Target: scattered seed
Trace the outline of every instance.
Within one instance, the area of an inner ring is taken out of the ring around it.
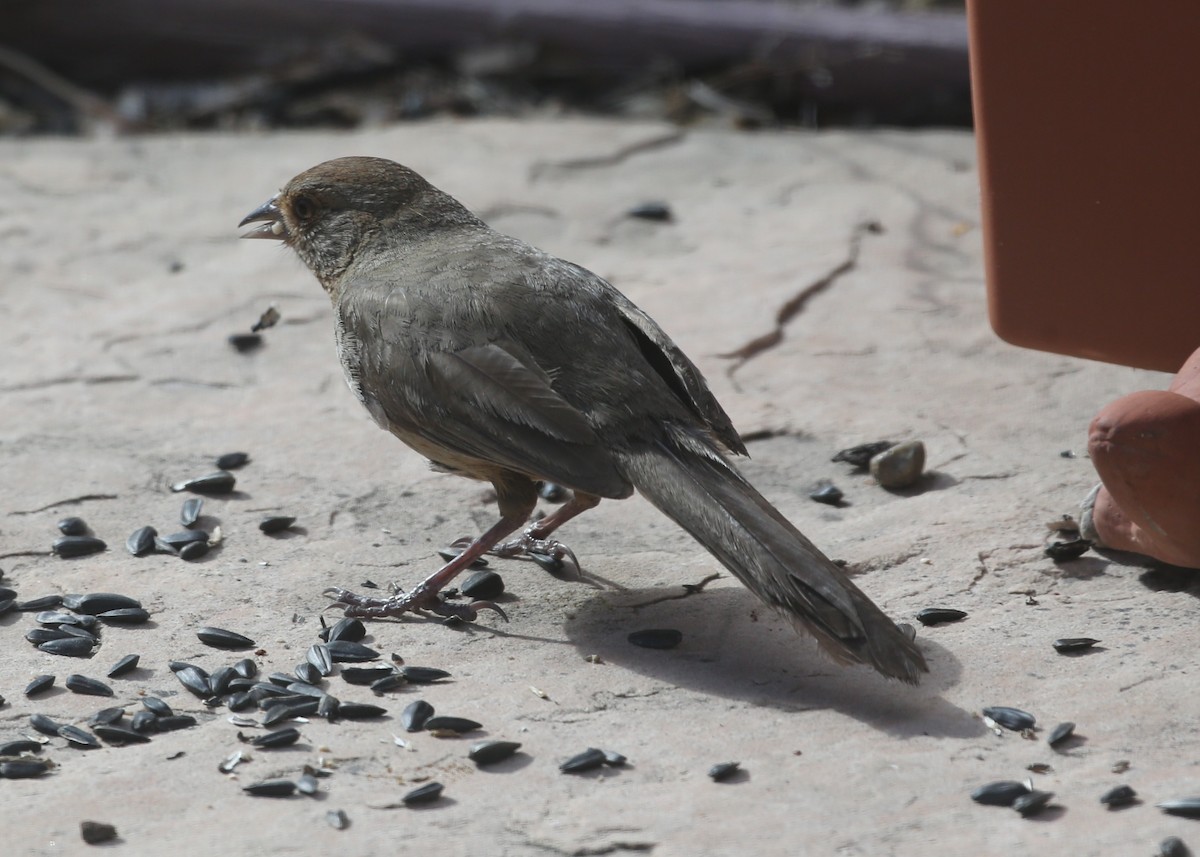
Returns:
[[[84,749],[95,749],[101,746],[98,740],[92,735],[77,726],[67,724],[59,727],[58,732],[59,736],[67,740],[72,746],[76,746]]]
[[[714,764],[708,771],[708,776],[718,783],[733,776],[740,768],[740,762],[725,762]]]
[[[439,799],[443,791],[444,787],[441,783],[435,782],[431,782],[414,789],[403,796],[402,801],[404,804],[410,806],[434,802]]]
[[[450,672],[441,669],[418,666],[411,666],[408,665],[401,667],[400,672],[409,681],[415,683],[432,683],[451,676]]]
[[[114,744],[147,743],[151,740],[146,734],[132,729],[113,725],[99,724],[93,727],[95,734],[107,742]]]
[[[273,749],[291,745],[297,742],[301,736],[301,732],[293,727],[288,727],[254,737],[250,742],[253,746],[264,749]]]
[[[1159,845],[1158,853],[1157,857],[1192,857],[1192,852],[1180,838],[1172,836],[1164,839]]]
[[[666,202],[652,201],[638,204],[625,212],[627,217],[655,222],[670,222],[674,219],[671,209]]]
[[[325,695],[326,691],[317,686],[301,681],[293,681],[287,685],[286,690],[290,693],[317,698]]]
[[[307,661],[296,666],[293,672],[299,681],[310,686],[315,686],[321,682],[323,678],[319,670],[312,664]]]
[[[142,698],[142,703],[143,707],[157,716],[166,717],[172,716],[174,713],[170,706],[163,700],[157,697],[148,696]]]
[[[182,505],[180,515],[180,522],[184,527],[191,528],[195,525],[199,518],[202,510],[204,501],[201,497],[193,497],[186,500]]]
[[[281,315],[278,310],[274,305],[270,305],[260,316],[258,320],[251,326],[251,332],[256,333],[274,326],[281,319]]]
[[[564,561],[560,557],[535,551],[531,551],[526,554],[528,558],[543,569],[553,575],[560,575],[564,570],[565,566]]]
[[[338,717],[348,719],[366,719],[383,716],[387,713],[387,709],[371,704],[361,703],[341,702],[338,707],[337,714]]]
[[[993,706],[982,709],[982,713],[1000,726],[1010,730],[1019,732],[1028,729],[1032,729],[1036,721],[1033,715],[1022,710],[1006,706]]]
[[[1052,645],[1057,652],[1065,654],[1081,651],[1089,649],[1101,641],[1093,638],[1062,638],[1055,641]]]
[[[209,537],[207,533],[201,530],[193,529],[181,531],[157,538],[156,543],[161,543],[169,546],[172,550],[177,551],[191,543],[207,542]]]
[[[244,452],[234,452],[221,455],[215,463],[218,470],[226,471],[240,468],[249,462],[249,455]]]
[[[339,699],[329,694],[327,694],[320,698],[316,715],[329,721],[333,721],[338,715],[341,703]]]
[[[295,523],[296,519],[294,516],[269,516],[262,519],[258,526],[261,532],[268,534],[273,534],[281,532],[288,529]]]
[[[1030,788],[1023,783],[1015,781],[997,781],[982,786],[971,792],[970,796],[972,800],[980,804],[1007,807],[1012,806],[1016,799],[1030,793]]]
[[[244,787],[243,792],[255,796],[280,797],[290,796],[295,792],[296,786],[293,781],[285,779],[272,779],[263,781]]]
[[[58,737],[59,730],[63,726],[44,714],[36,713],[30,716],[30,725],[34,730],[46,735]]]
[[[248,353],[253,351],[260,347],[263,343],[263,339],[261,335],[256,333],[237,333],[229,336],[227,340],[232,347],[239,353]]]
[[[176,483],[171,486],[171,490],[175,492],[188,491],[199,494],[210,495],[226,494],[233,491],[236,483],[236,477],[230,472],[223,470],[219,470],[213,473]]]
[[[1137,793],[1132,787],[1123,784],[1114,787],[1105,792],[1100,798],[1100,802],[1105,805],[1111,810],[1131,805],[1137,800]]]
[[[99,844],[117,839],[117,830],[112,824],[86,820],[81,822],[80,826],[82,839],[88,844]]]
[[[558,766],[562,773],[578,773],[600,767],[605,762],[605,755],[602,750],[595,748],[588,748],[587,750],[572,757]]]
[[[1200,818],[1200,796],[1195,796],[1168,800],[1155,805],[1168,814],[1181,816],[1191,818]]]
[[[55,675],[40,675],[28,683],[24,690],[25,696],[31,697],[49,690],[53,686],[55,679]]]
[[[479,742],[471,746],[468,753],[468,758],[480,766],[484,766],[496,763],[512,756],[521,746],[519,742],[492,740]]]
[[[400,688],[406,685],[408,681],[401,673],[394,673],[377,680],[370,684],[370,689],[377,694],[383,694]]]
[[[38,645],[38,650],[58,655],[79,657],[90,655],[95,645],[95,640],[85,638],[68,636],[64,638],[49,640]]]
[[[107,546],[103,540],[90,536],[75,535],[77,536],[63,536],[53,542],[51,547],[53,552],[61,558],[70,558],[83,556],[106,550]]]
[[[262,719],[262,725],[268,727],[284,721],[298,717],[304,717],[316,713],[320,704],[320,699],[316,697],[306,697],[293,701],[272,702],[265,710]]]
[[[158,719],[152,711],[138,711],[131,717],[130,728],[134,731],[140,733],[158,731],[157,721]]]
[[[357,642],[363,639],[366,634],[365,625],[359,619],[346,617],[340,620],[321,637],[328,642],[338,641]]]
[[[71,594],[62,596],[62,607],[83,614],[96,615],[113,610],[131,608],[141,608],[142,604],[138,600],[123,594],[99,592],[100,593]]]
[[[239,661],[233,667],[236,673],[241,677],[247,679],[252,679],[258,674],[258,668],[256,663],[251,659],[247,658]]]
[[[319,676],[328,676],[332,674],[334,669],[332,658],[329,651],[328,646],[322,643],[314,643],[306,652],[306,662],[318,671]]]
[[[65,536],[82,536],[88,534],[88,526],[82,517],[73,516],[59,520],[56,525],[60,532]]]
[[[29,753],[37,753],[41,751],[43,745],[37,741],[30,739],[18,739],[0,744],[0,757],[17,756]]]
[[[835,462],[843,462],[851,464],[854,468],[863,469],[868,468],[871,458],[895,446],[895,442],[884,440],[863,444],[839,451],[831,460]]]
[[[927,608],[922,610],[916,615],[916,619],[924,625],[929,626],[944,623],[955,622],[965,618],[968,614],[961,610],[950,608]]]
[[[359,643],[347,640],[334,640],[326,644],[332,661],[336,663],[355,663],[373,660],[379,658],[379,652]]]
[[[464,596],[474,599],[493,600],[504,593],[504,582],[500,575],[493,571],[487,570],[481,570],[470,575],[461,587],[461,591]]]
[[[51,764],[48,760],[22,758],[6,761],[0,763],[0,778],[11,779],[25,779],[40,776],[50,770]]]
[[[231,666],[225,666],[216,670],[210,675],[209,680],[210,691],[213,696],[222,696],[228,692],[232,681],[237,677],[237,674]]]
[[[86,628],[94,627],[98,621],[94,616],[80,615],[58,611],[48,610],[37,613],[34,618],[38,622],[47,626],[80,626]]]
[[[682,642],[683,633],[674,629],[647,629],[630,633],[627,638],[628,642],[639,647],[662,650],[674,649]]]
[[[1075,726],[1075,722],[1063,722],[1054,727],[1051,731],[1047,740],[1048,744],[1053,746],[1072,736],[1074,732]]]
[[[138,557],[145,555],[154,549],[157,532],[153,526],[143,526],[132,532],[126,541],[126,547],[129,553]]]
[[[350,822],[348,816],[344,811],[339,809],[327,812],[326,819],[330,826],[337,830],[344,830],[349,826]]]
[[[159,731],[166,732],[192,727],[197,724],[196,718],[190,715],[177,714],[166,717],[158,717],[155,721],[155,725]]]
[[[89,718],[88,725],[93,727],[99,725],[115,725],[124,717],[125,711],[122,707],[110,707],[99,710]]]
[[[407,732],[417,732],[422,730],[430,718],[434,716],[435,710],[431,704],[424,700],[418,699],[407,706],[401,714],[401,722]]]
[[[210,678],[206,671],[196,666],[188,666],[173,673],[182,685],[197,697],[204,699],[212,696]]]
[[[458,556],[466,549],[467,545],[451,545],[438,550],[438,555],[448,562],[454,559]],[[478,557],[467,566],[473,569],[486,568],[489,562],[483,557]]]
[[[199,559],[206,555],[210,549],[209,545],[207,541],[195,541],[187,544],[180,548],[179,553],[180,558],[186,561],[194,561]]]
[[[115,696],[112,688],[99,680],[78,674],[70,674],[64,682],[67,688],[77,694],[97,696]]]
[[[215,648],[228,649],[240,649],[251,648],[255,646],[255,641],[245,636],[225,629],[209,626],[204,626],[197,630],[196,634],[202,643]]]
[[[1085,539],[1080,538],[1069,541],[1057,541],[1046,547],[1044,551],[1045,555],[1057,563],[1077,559],[1090,549],[1092,543]]]
[[[108,624],[127,625],[134,625],[143,624],[151,619],[151,614],[142,607],[129,607],[105,611],[96,617]]]
[[[53,630],[55,630],[68,637],[83,639],[90,641],[93,645],[97,644],[99,640],[95,633],[88,629],[77,625],[62,625]]]
[[[1011,807],[1024,817],[1029,817],[1037,814],[1044,810],[1054,795],[1049,792],[1034,790],[1015,798]]]
[[[343,680],[354,685],[369,685],[389,677],[397,675],[402,675],[389,666],[380,666],[378,667],[356,667],[344,668],[340,674]]]
[[[26,601],[16,603],[15,609],[23,612],[40,611],[57,607],[62,604],[63,596],[59,595],[48,595]]]
[[[482,724],[466,718],[447,716],[434,716],[427,719],[424,726],[427,731],[440,731],[461,734],[482,729]]]

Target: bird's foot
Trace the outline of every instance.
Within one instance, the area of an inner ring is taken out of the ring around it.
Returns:
[[[577,558],[572,550],[564,544],[555,540],[539,538],[532,526],[521,535],[494,547],[490,553],[503,558],[526,558],[535,562],[551,573],[575,576],[579,574],[580,568]]]
[[[444,600],[438,592],[422,583],[411,592],[398,594],[388,599],[363,596],[338,587],[331,587],[323,592],[338,605],[344,606],[346,617],[371,618],[398,617],[409,612],[429,612],[440,616],[474,622],[480,610],[487,609],[495,611],[507,622],[508,618],[502,608],[490,601],[475,601],[468,604],[453,604]]]

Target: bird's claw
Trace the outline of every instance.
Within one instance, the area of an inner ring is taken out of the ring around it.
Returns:
[[[453,604],[446,601],[436,592],[423,592],[419,586],[410,593],[399,594],[387,599],[359,595],[339,587],[329,587],[323,593],[332,599],[334,604],[344,606],[346,617],[370,618],[399,617],[406,613],[427,611],[443,617],[460,619],[474,623],[480,610],[487,609],[495,611],[508,623],[508,617],[501,607],[490,601],[476,601],[469,604]]]
[[[578,576],[580,568],[576,555],[568,546],[556,540],[536,538],[527,531],[523,535],[495,547],[489,552],[503,558],[524,557],[534,561],[542,567],[554,574],[566,572],[567,576]]]

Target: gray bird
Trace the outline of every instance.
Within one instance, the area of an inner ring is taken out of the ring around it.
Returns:
[[[611,285],[592,272],[495,231],[450,197],[404,166],[378,158],[352,157],[327,161],[293,178],[276,196],[244,218],[241,225],[262,222],[242,237],[281,239],[298,253],[330,296],[335,311],[337,348],[349,387],[377,422],[441,469],[493,484],[501,520],[411,591],[387,599],[367,598],[338,588],[328,591],[351,615],[381,618],[419,609],[472,620],[489,602],[453,606],[438,594],[458,573],[483,553],[573,556],[551,536],[559,526],[602,500],[629,497],[635,489],[700,542],[752,592],[811,632],[835,661],[868,663],[884,675],[915,683],[926,665],[916,645],[819,550],[739,474],[726,455],[746,455],[745,446],[696,367],[654,321]],[[513,538],[535,509],[537,480],[571,488],[572,499]]]

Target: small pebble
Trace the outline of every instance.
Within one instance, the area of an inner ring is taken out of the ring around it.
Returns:
[[[809,496],[813,501],[833,506],[839,506],[844,498],[843,492],[833,484],[825,484],[812,492]]]
[[[925,447],[921,441],[909,441],[892,447],[871,458],[869,467],[871,474],[881,486],[887,489],[900,489],[912,486],[922,477],[925,463]]]
[[[228,471],[240,468],[249,462],[249,455],[244,452],[232,452],[221,455],[216,461],[215,464],[218,470]]]
[[[1055,726],[1049,735],[1047,741],[1049,745],[1053,746],[1067,739],[1073,735],[1075,727],[1075,722],[1064,722]]]
[[[293,516],[268,516],[261,520],[258,527],[263,534],[275,534],[286,530],[292,526],[297,519]]]
[[[80,827],[82,839],[88,844],[94,845],[114,840],[117,836],[116,828],[110,824],[86,820],[81,822]]]
[[[657,222],[671,222],[673,218],[672,210],[667,203],[659,201],[647,201],[630,208],[626,213],[627,217]]]
[[[1123,784],[1111,788],[1100,797],[1100,802],[1105,805],[1111,810],[1131,805],[1137,800],[1137,793],[1132,787]]]
[[[708,770],[708,776],[716,782],[720,782],[733,776],[740,769],[740,762],[724,762],[715,764]]]
[[[1007,706],[993,706],[982,709],[983,715],[1006,729],[1019,732],[1034,727],[1036,721],[1033,715],[1020,709]]]
[[[82,536],[88,534],[88,526],[82,517],[73,516],[59,520],[56,525],[60,532],[66,536]]]
[[[929,626],[945,623],[956,622],[964,618],[968,615],[965,611],[951,608],[927,608],[920,611],[916,616],[917,620],[924,625]]]
[[[409,806],[430,803],[438,800],[443,792],[444,786],[440,783],[436,782],[432,782],[421,786],[409,792],[403,796],[402,801],[404,804]]]

